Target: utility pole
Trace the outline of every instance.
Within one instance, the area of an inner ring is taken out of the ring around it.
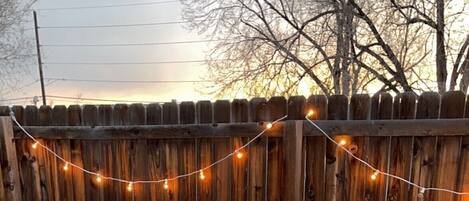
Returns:
[[[33,11],[35,31],[36,46],[37,52],[37,56],[39,71],[40,81],[41,85],[41,89],[42,95],[43,105],[46,105],[47,101],[46,100],[46,96],[44,82],[42,66],[42,61],[41,57],[40,44],[38,28],[37,16],[36,11]]]

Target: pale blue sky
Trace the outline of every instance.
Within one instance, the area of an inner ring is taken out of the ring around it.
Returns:
[[[163,1],[164,0],[130,1],[121,0],[80,1],[39,0],[33,7],[38,11],[39,27],[56,26],[125,24],[177,21],[181,20],[181,5],[178,1],[159,4],[121,7],[85,9],[50,10],[41,10],[41,8],[53,8],[114,5],[119,4],[139,3]],[[186,60],[199,60],[204,59],[204,52],[208,50],[208,43],[147,46],[107,47],[42,47],[43,62],[140,62]],[[103,44],[126,43],[165,42],[196,40],[202,40],[202,37],[185,29],[182,24],[132,27],[70,29],[40,29],[40,38],[41,44]],[[97,65],[44,65],[44,77],[86,79],[141,80],[200,80],[206,70],[205,65],[200,63],[186,63],[180,64],[124,65],[105,66]],[[211,97],[201,95],[195,88],[201,86],[192,83],[180,84],[136,84],[67,82],[59,81],[46,87],[47,94],[69,96],[76,96],[81,93],[82,97],[134,100],[161,101],[206,99]],[[39,83],[15,93],[11,94],[4,98],[40,95]],[[27,83],[37,79],[37,66],[33,65],[31,69],[32,76],[25,79],[22,83]],[[71,104],[54,100],[54,104]]]

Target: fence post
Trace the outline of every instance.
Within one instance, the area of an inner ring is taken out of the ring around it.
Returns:
[[[5,173],[3,177],[8,186],[5,190],[6,200],[13,201],[21,201],[21,185],[20,180],[19,169],[17,159],[16,148],[15,143],[13,140],[14,135],[13,134],[12,123],[10,117],[0,117],[0,145],[1,151],[0,153],[4,153],[4,159],[6,159],[6,167],[2,167],[2,173]]]
[[[302,153],[303,135],[302,131],[303,125],[303,121],[299,120],[295,120],[291,121],[285,121],[284,133],[285,165],[285,201],[297,201],[302,200],[303,191],[302,166]]]

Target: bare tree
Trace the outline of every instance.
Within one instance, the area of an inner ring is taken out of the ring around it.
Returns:
[[[427,84],[434,76],[428,68],[432,65],[429,56],[431,52],[429,39],[432,35],[433,27],[419,20],[423,15],[416,10],[407,7],[407,2],[339,0],[335,1],[253,0],[185,0],[184,5],[184,17],[192,22],[189,28],[196,30],[213,39],[223,40],[213,47],[207,57],[211,78],[215,81],[217,93],[231,93],[243,90],[250,95],[283,95],[296,93],[301,82],[311,83],[324,94],[350,94],[364,92],[381,85],[380,91],[417,91],[433,89]],[[437,64],[436,81],[445,82],[446,61],[441,61],[446,55],[444,48],[437,51],[437,61],[445,64]],[[441,42],[445,37],[437,36],[437,41]],[[445,31],[444,21],[440,28]],[[397,3],[406,3],[404,7]],[[446,90],[439,84],[439,89]],[[438,10],[436,6],[429,9]],[[444,18],[440,12],[439,17]]]
[[[33,2],[27,1],[27,2],[16,0],[0,0],[0,89],[2,92],[7,91],[13,91],[4,89],[13,89],[18,85],[19,77],[23,76],[27,72],[27,68],[31,63],[34,56],[32,39],[28,37],[27,30],[24,29],[24,23],[26,23],[31,16],[30,8]],[[0,93],[1,97],[5,93]]]

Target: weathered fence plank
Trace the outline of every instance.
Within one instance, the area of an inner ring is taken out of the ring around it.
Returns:
[[[253,201],[263,201],[266,199],[267,185],[268,185],[266,181],[267,175],[266,171],[267,159],[267,152],[268,140],[265,136],[259,138],[255,141],[247,148],[248,158],[248,176],[247,174],[248,187],[247,191],[248,195],[248,200]],[[260,108],[251,108],[251,113],[258,112],[260,113],[253,115],[259,120],[267,120],[267,116],[266,111],[262,109],[265,105],[258,104],[255,106],[262,107]],[[265,123],[259,125],[265,127]],[[247,111],[247,103],[246,108]]]
[[[231,197],[232,201],[243,201],[247,199],[247,189],[251,187],[248,183],[247,177],[248,175],[247,164],[247,160],[238,160],[234,157],[232,160],[233,176],[232,175]],[[247,100],[243,99],[234,99],[231,106],[232,114],[232,121],[238,123],[243,122],[247,122],[249,117],[248,104]],[[238,137],[232,137],[231,140],[233,150],[237,149],[242,146],[247,142],[248,138]],[[256,106],[260,104],[255,104],[254,107],[251,107],[251,114],[255,119],[257,115],[254,111],[258,110]],[[249,161],[253,158],[252,154],[249,155]]]
[[[146,157],[148,155],[147,146],[147,139],[139,139],[131,142],[131,161],[130,166],[132,176],[131,179],[134,180],[148,180],[148,172],[147,161],[142,159],[142,157]],[[143,104],[134,103],[130,105],[129,110],[129,120],[131,125],[144,125],[146,122],[145,108]],[[139,185],[137,184],[132,186],[134,191],[130,192],[127,192],[127,194],[132,194],[133,198],[132,200],[141,201],[146,201],[150,199],[150,190],[148,185]]]
[[[285,174],[284,199],[288,201],[302,200],[304,191],[303,186],[304,185],[302,177],[303,172],[302,163],[302,148],[303,140],[302,129],[303,127],[302,122],[296,121],[287,121],[284,132],[284,145],[285,170]]]
[[[191,140],[180,140],[178,145],[180,150],[178,158],[179,174],[185,174],[191,172],[196,171],[197,165],[197,159],[196,154],[197,152],[196,147],[197,139],[193,139]],[[196,200],[197,176],[193,176],[181,180],[179,184],[179,200]],[[180,105],[180,116],[179,114],[181,124],[195,124],[195,104],[192,102],[182,102]]]
[[[22,196],[20,178],[20,173],[18,165],[16,149],[15,141],[14,143],[13,139],[14,133],[13,134],[12,123],[10,117],[0,117],[0,149],[2,152],[2,158],[6,160],[6,163],[1,165],[6,168],[2,168],[3,180],[7,182],[6,199],[10,201],[22,201]]]
[[[162,109],[160,104],[156,103],[152,103],[148,105],[147,106],[146,111],[146,115],[147,125],[157,125],[162,124]]]
[[[232,160],[227,160],[213,167],[214,171],[214,180],[212,184],[215,200],[231,200],[231,190]],[[230,106],[230,102],[226,100],[217,100],[214,104],[214,123],[226,123],[230,122],[231,113],[230,112],[231,108]],[[213,149],[212,153],[215,160],[217,160],[224,157],[232,151],[232,146],[230,143],[230,138],[215,138],[211,140],[213,144]],[[246,148],[240,151],[246,154]],[[247,160],[245,156],[239,160]]]
[[[363,164],[357,160],[347,155],[345,163],[348,163],[349,171],[346,170],[346,178],[349,178],[347,182],[349,186],[348,187],[348,195],[351,201],[361,201],[370,196],[368,193],[369,191],[368,187],[371,186],[369,177],[373,172],[367,167]],[[369,119],[370,109],[370,97],[365,94],[356,94],[351,97],[350,104],[349,120],[365,120]],[[371,137],[352,137],[350,143],[350,148],[355,147],[355,152],[354,154],[360,158],[366,158],[371,163],[377,156],[374,150],[370,149]]]
[[[462,137],[439,137],[436,148],[436,165],[433,174],[437,175],[433,181],[433,185],[445,188],[453,189],[457,187],[457,180],[451,180],[446,178],[457,178],[461,176],[457,174],[461,161],[457,161],[460,159]],[[459,91],[451,91],[443,94],[441,98],[440,119],[451,118],[464,118],[465,97],[466,98],[465,94]],[[436,192],[432,195],[431,200],[452,200],[455,198],[453,194],[442,192]]]
[[[113,165],[113,161],[112,154],[113,148],[112,150],[113,143],[107,140],[100,142],[102,153],[103,164],[101,166],[101,170],[102,174],[107,176],[112,175]],[[98,107],[97,116],[98,122],[96,123],[100,126],[109,126],[113,124],[112,119],[113,113],[113,109],[111,105],[99,105]],[[104,197],[113,200],[121,199],[114,193],[114,186],[121,185],[114,182],[103,181],[106,183],[101,186],[103,193]]]
[[[394,174],[406,179],[411,179],[411,173],[410,168],[412,164],[412,159],[414,139],[413,137],[391,137],[391,147],[390,152],[391,154],[389,160],[390,166],[389,173]],[[416,99],[417,99],[416,95],[410,92],[405,93],[401,94],[395,99],[394,107],[396,107],[394,110],[395,113],[394,116],[395,119],[415,119]],[[388,200],[404,201],[408,200],[410,187],[409,185],[405,183],[395,179],[391,179],[389,182],[388,195],[387,193]]]
[[[73,179],[72,174],[71,168],[68,164],[67,167],[70,169],[64,170],[65,163],[59,160],[57,163],[57,171],[59,192],[60,196],[59,199],[66,201],[73,201],[74,197]],[[60,105],[54,107],[52,110],[52,115],[51,124],[58,126],[66,126],[68,122],[67,119],[68,114],[66,106]],[[69,138],[68,139],[60,140],[55,141],[55,146],[59,154],[67,161],[71,161],[71,151],[70,147],[71,147]]]
[[[124,164],[129,164],[130,160],[129,152],[130,148],[130,141],[113,141],[112,144],[112,155],[111,157],[113,162],[111,167],[112,171],[111,175],[114,177],[119,177],[125,179],[131,179],[131,172],[129,165],[121,165]],[[117,126],[126,125],[130,124],[129,114],[129,110],[128,105],[124,104],[117,104],[113,106],[112,117],[113,125]],[[132,197],[130,193],[125,190],[126,186],[125,184],[112,182],[113,188],[117,199],[130,201]]]
[[[325,171],[326,159],[325,161],[326,142],[327,138],[321,136],[317,137],[305,137],[304,141],[305,151],[305,180],[304,201],[324,201],[326,192],[325,185]],[[327,120],[327,98],[322,95],[315,95],[309,97],[307,101],[306,111],[313,110],[314,114],[308,118],[316,120]]]
[[[267,166],[269,167],[267,171],[267,201],[273,201],[284,200],[285,195],[284,195],[282,190],[285,186],[284,181],[284,171],[285,167],[284,164],[285,160],[284,155],[283,140],[280,138],[269,137],[268,140],[268,155],[267,153],[268,162]],[[269,115],[269,120],[273,121],[286,115],[287,113],[286,107],[287,103],[286,99],[283,97],[273,97],[268,100],[267,106]]]
[[[415,137],[414,140],[413,162],[412,173],[412,181],[420,185],[426,186],[430,186],[433,184],[431,183],[434,169],[435,159],[435,148],[437,144],[438,137]],[[416,119],[434,119],[439,117],[440,95],[435,92],[430,93],[424,93],[419,96],[416,114]],[[420,189],[411,188],[409,200],[419,200],[418,195]],[[424,199],[427,200],[429,199],[429,193],[426,193]]]
[[[204,171],[205,179],[203,180],[199,180],[197,192],[198,200],[203,201],[212,201],[214,198],[214,193],[212,190],[212,183],[216,181],[216,176],[212,167]],[[198,162],[198,168],[204,168],[208,166],[215,160],[212,153],[213,149],[212,142],[208,139],[205,138],[198,140],[198,149],[199,153],[197,154]],[[212,123],[213,117],[212,103],[209,101],[199,101],[196,105],[196,111],[198,123]]]
[[[390,161],[391,137],[387,136],[388,137],[373,138],[369,145],[375,147],[373,151],[378,152],[375,159],[371,159],[370,161],[374,166],[380,170],[388,172],[390,171]],[[372,96],[371,111],[371,119],[391,119],[393,110],[393,100],[391,95],[387,93],[380,93]],[[386,197],[389,190],[389,182],[390,178],[378,175],[376,181],[369,185],[369,194],[365,194],[365,199],[383,201],[389,200]],[[374,101],[378,101],[378,103],[373,103]]]
[[[92,171],[97,172],[102,175],[104,174],[103,169],[103,156],[101,142],[97,141],[81,140],[81,146],[83,154],[82,157],[84,168]],[[85,187],[86,199],[89,200],[104,201],[104,190],[100,187],[104,184],[108,184],[108,181],[103,181],[99,182],[95,175],[85,174]],[[82,113],[83,117],[83,125],[88,126],[94,126],[98,125],[98,108],[94,105],[84,105]]]
[[[461,156],[459,160],[461,161],[458,168],[461,170],[458,174],[458,178],[460,178],[456,188],[458,191],[467,192],[469,191],[469,136],[463,136],[462,145]],[[466,105],[465,114],[464,118],[468,119],[469,117],[469,98],[467,95],[466,97]],[[469,199],[469,196],[465,195],[467,196],[458,196],[457,199],[459,201],[467,199]]]
[[[85,192],[85,182],[84,173],[76,168],[72,168],[71,171],[73,178],[74,201],[86,201]],[[73,105],[68,107],[68,126],[76,126],[81,125],[82,116],[81,113],[81,107],[77,105]],[[71,140],[71,162],[81,167],[83,167],[82,153],[81,144],[79,140]]]
[[[345,152],[330,141],[326,141],[326,201],[339,200],[343,200],[348,198],[347,183],[348,179],[347,177],[346,171],[348,171],[348,165],[349,164],[345,163],[347,156]],[[346,96],[340,95],[333,95],[328,98],[328,115],[327,113],[328,120],[348,120],[348,100]],[[340,139],[336,137],[336,140]]]

